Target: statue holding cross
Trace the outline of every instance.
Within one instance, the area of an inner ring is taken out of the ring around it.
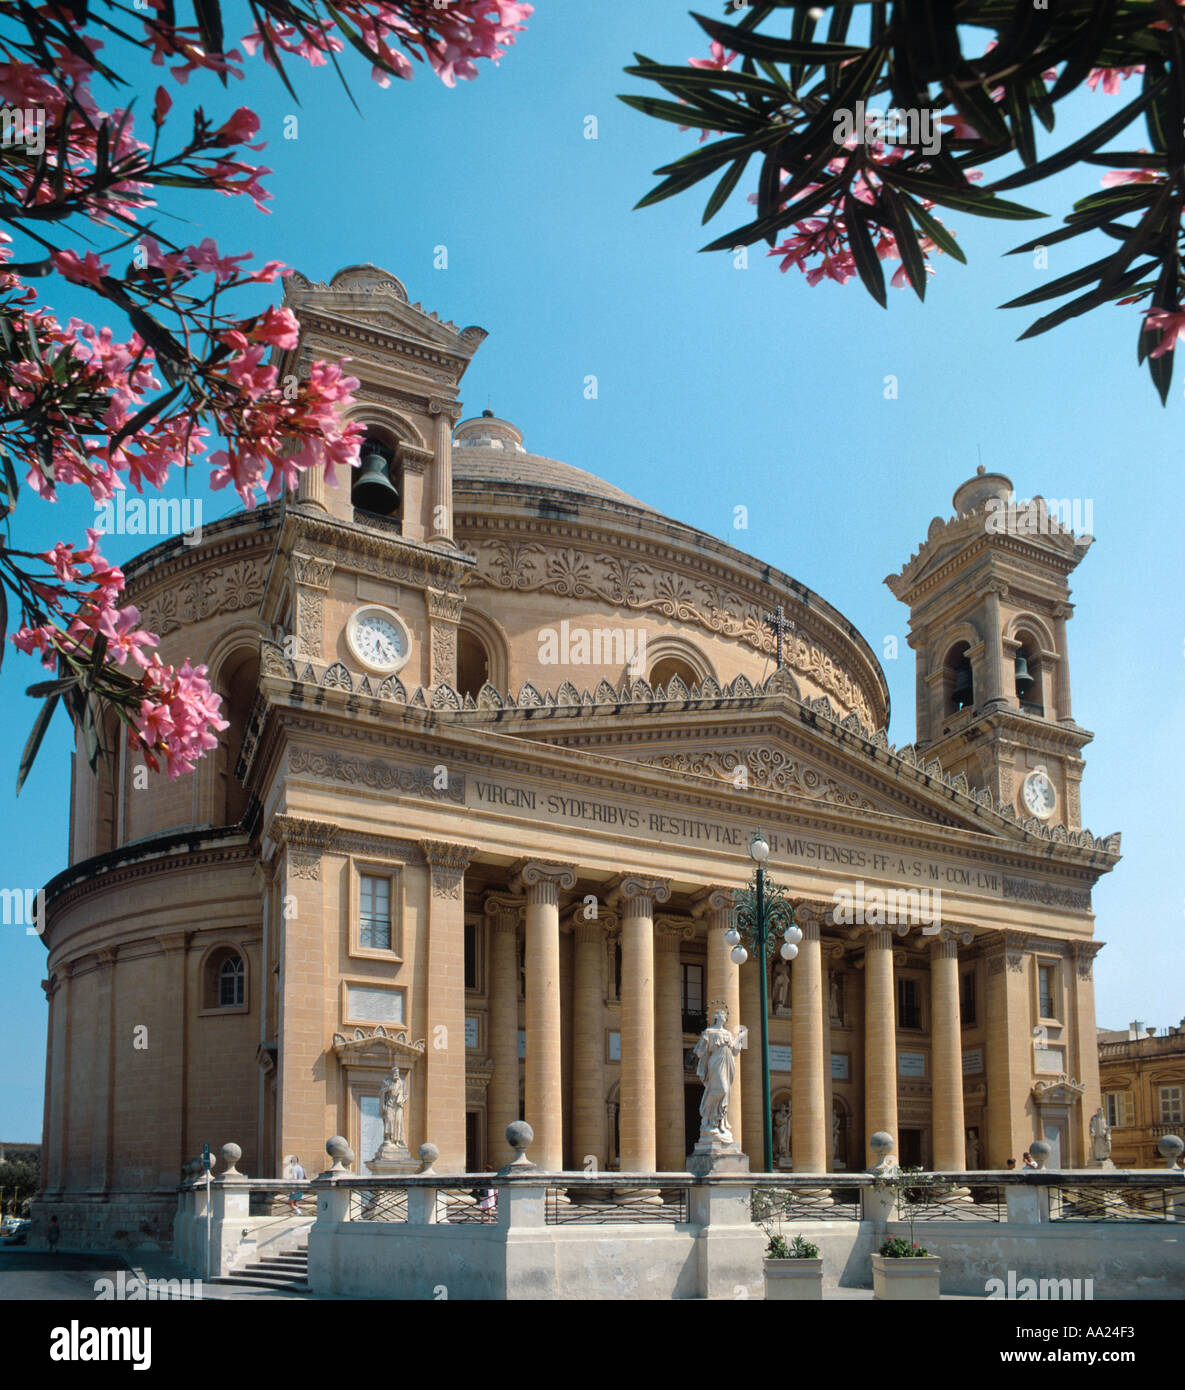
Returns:
[[[764,624],[772,629],[775,635],[776,645],[776,667],[779,671],[783,665],[783,639],[785,635],[795,631],[795,624],[787,619],[783,606],[779,603],[772,613],[766,615],[763,620]]]

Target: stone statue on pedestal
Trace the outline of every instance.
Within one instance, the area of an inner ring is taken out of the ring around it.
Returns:
[[[1103,1163],[1109,1160],[1111,1155],[1111,1132],[1103,1108],[1098,1108],[1090,1120],[1089,1127],[1091,1141],[1091,1157],[1096,1162]]]
[[[389,1144],[402,1148],[406,1147],[404,1128],[404,1109],[407,1099],[407,1089],[401,1072],[397,1067],[393,1067],[390,1077],[386,1078],[380,1092],[380,1111],[383,1125],[384,1145]]]
[[[965,1131],[965,1142],[966,1164],[969,1171],[978,1170],[980,1165],[980,1149],[978,1132],[974,1127]]]
[[[788,1164],[791,1160],[792,1148],[792,1109],[790,1101],[786,1100],[775,1110],[774,1151],[775,1161],[780,1165],[784,1162]]]
[[[736,1059],[739,1051],[747,1047],[747,1028],[742,1026],[735,1035],[727,1028],[727,1010],[718,1007],[712,1013],[711,1024],[700,1036],[693,1053],[697,1061],[696,1074],[705,1087],[700,1106],[701,1124],[701,1141],[712,1140],[725,1144],[732,1144],[733,1140],[728,1121],[728,1111],[736,1069]]]
[[[790,971],[788,966],[784,961],[780,961],[774,971],[772,987],[772,995],[773,1011],[775,1015],[789,1015],[791,1011],[790,1006]]]

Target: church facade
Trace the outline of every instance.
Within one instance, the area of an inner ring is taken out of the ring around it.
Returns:
[[[205,661],[231,720],[218,753],[177,783],[148,774],[125,748],[113,779],[74,761],[69,865],[47,888],[49,1030],[42,1205],[74,1223],[152,1231],[167,1221],[181,1165],[207,1144],[240,1143],[249,1175],[279,1175],[289,1153],[317,1172],[327,1135],[346,1135],[361,1171],[384,1141],[383,1087],[396,1072],[404,1088],[407,1144],[436,1143],[442,1172],[503,1163],[505,1125],[524,1116],[536,1132],[530,1157],[553,1169],[681,1170],[700,1123],[692,1049],[711,1007],[749,1028],[732,1131],[761,1166],[760,963],[730,958],[731,895],[751,879],[750,839],[759,828],[771,848],[766,870],[792,903],[803,938],[792,965],[773,955],[767,979],[775,1165],[807,1173],[865,1168],[871,1133],[892,1132],[902,1161],[944,1170],[999,1166],[1045,1136],[1064,1165],[1085,1164],[1099,1087],[1093,994],[1091,886],[1119,859],[1119,835],[1097,838],[1079,824],[1080,751],[1091,736],[1070,713],[1068,578],[1087,545],[1055,525],[1032,533],[992,525],[1012,483],[981,470],[889,586],[908,609],[917,669],[917,742],[898,748],[888,740],[888,689],[875,653],[846,618],[798,581],[572,467],[528,451],[518,428],[488,413],[463,421],[458,389],[485,331],[454,326],[412,302],[398,279],[368,265],[317,285],[295,275],[285,292],[303,333],[281,368],[300,374],[316,357],[349,358],[367,439],[357,477],[337,489],[306,475],[298,498],[208,525],[196,546],[168,540],[126,566],[129,594],[167,659]]]

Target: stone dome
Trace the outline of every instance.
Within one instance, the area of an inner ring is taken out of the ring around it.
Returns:
[[[538,493],[542,490],[610,501],[657,515],[651,507],[593,474],[554,459],[525,450],[522,432],[512,424],[486,411],[480,416],[464,420],[457,425],[453,438],[453,482],[458,491],[486,491],[492,485],[505,485]]]

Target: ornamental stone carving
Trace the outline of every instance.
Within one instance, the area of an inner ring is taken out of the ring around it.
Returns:
[[[190,574],[139,603],[142,627],[163,636],[173,630],[219,613],[258,608],[262,598],[264,582],[264,565],[262,561],[240,560],[225,566],[211,568],[194,575]]]
[[[402,767],[377,759],[366,761],[345,758],[335,752],[296,748],[289,754],[289,771],[353,785],[364,786],[377,790],[400,792],[433,800],[447,800],[463,805],[465,798],[465,779],[463,774],[450,775],[446,785],[438,785],[439,780],[431,767]]]
[[[713,777],[738,785],[738,774],[743,768],[745,780],[740,783],[823,800],[831,804],[867,810],[880,809],[859,793],[843,786],[833,777],[818,772],[775,749],[757,748],[742,753],[734,750],[707,750],[703,752],[668,754],[640,760],[643,765]]]
[[[458,901],[462,895],[464,873],[475,850],[470,846],[427,840],[420,842],[420,847],[430,867],[432,897]]]
[[[1063,907],[1078,911],[1091,911],[1091,897],[1089,891],[1075,890],[1031,880],[1003,876],[1003,896],[1007,899],[1039,903],[1044,905]]]

